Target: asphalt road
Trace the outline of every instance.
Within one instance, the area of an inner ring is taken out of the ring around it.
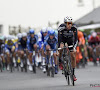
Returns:
[[[91,87],[90,84],[95,85],[95,84],[100,84],[100,65],[99,65],[96,67],[94,67],[92,63],[89,63],[88,66],[86,66],[85,70],[84,68],[76,69],[76,75],[78,80],[75,82],[75,86],[69,85],[71,86],[68,86],[65,78],[61,73],[61,70],[57,75],[56,74],[54,78],[48,77],[39,69],[37,67],[37,73],[35,74],[31,73],[33,72],[28,71],[28,73],[23,72],[23,73],[19,71],[18,73],[17,69],[15,72],[11,73],[8,71],[0,72],[0,90],[86,90],[84,89],[89,90],[100,90],[100,87],[99,87],[96,85],[98,87]]]

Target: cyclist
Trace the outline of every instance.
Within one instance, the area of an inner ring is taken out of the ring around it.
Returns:
[[[35,33],[33,29],[30,29],[29,34],[31,35],[28,36],[27,43],[27,48],[29,52],[29,53],[28,57],[30,62],[29,69],[31,72],[32,70],[32,63],[33,65],[32,61],[32,57],[33,51],[34,49],[36,54],[37,50],[37,43],[38,37],[39,36],[35,35]]]
[[[3,64],[5,62],[4,55],[4,37],[2,36],[0,36],[0,56],[2,60]]]
[[[16,51],[18,51],[18,60],[21,60],[21,67],[23,67],[23,61],[22,60],[24,55],[24,51],[27,47],[27,33],[23,32],[22,34],[22,38],[19,39],[17,43],[18,44],[18,48],[16,48]]]
[[[58,41],[57,37],[56,37],[54,29],[53,31],[52,29],[49,33],[48,37],[46,39],[45,44],[44,42],[45,46],[45,52],[46,54],[46,50],[53,49],[54,49],[53,54],[54,52],[53,56],[54,55],[55,69],[55,74],[59,73],[58,72],[58,67],[57,60],[57,56],[56,49],[57,49],[56,45]],[[48,51],[49,55],[51,54],[49,53]]]
[[[100,54],[98,51],[100,47],[99,44],[100,44],[100,40],[99,37],[98,37],[96,32],[92,32],[92,33],[88,41],[89,45],[88,48],[91,55],[92,57],[93,55],[93,47],[97,48],[96,49],[96,56],[99,56]]]
[[[38,49],[38,55],[37,59],[38,57],[37,61],[38,59],[37,63],[38,61],[38,65],[42,70],[42,65],[41,67],[42,61],[42,56],[41,58],[42,54],[43,46],[42,36],[40,32],[38,34],[38,43],[37,41]]]
[[[45,55],[44,55],[44,48],[43,47],[46,47],[44,46],[45,44],[44,43],[47,37],[48,37],[48,28],[44,27],[42,28],[42,30],[41,30],[41,40],[42,40],[42,43],[41,44],[43,45],[41,46],[41,51],[42,51],[42,67],[43,67],[43,71],[45,73],[46,72],[46,67],[45,67]],[[43,44],[42,43],[43,43]]]
[[[72,18],[67,16],[67,17],[64,18],[64,23],[59,26],[58,29],[58,47],[63,48],[65,42],[66,43],[67,41],[68,46],[73,45],[73,48],[69,48],[71,54],[71,58],[73,70],[73,74],[75,72],[76,62],[75,55],[77,43],[78,42],[77,39],[77,28],[72,24],[73,20]],[[59,61],[61,64],[61,60],[62,52],[60,49],[59,56]],[[73,77],[75,82],[77,79],[75,75]]]
[[[13,39],[12,41],[12,36],[10,35],[9,34],[8,38],[5,43],[5,52],[7,56],[7,62],[8,66],[7,64],[7,70],[9,70],[10,58],[10,54],[11,52],[14,56],[15,47],[15,43]],[[13,61],[15,61],[14,58]]]
[[[80,59],[82,59],[82,55],[81,50],[82,46],[84,49],[84,54],[87,60],[88,59],[87,55],[88,57],[87,53],[87,49],[85,44],[85,40],[83,32],[82,32],[78,30],[77,34],[78,36],[78,43],[79,47],[78,45],[77,50],[78,54],[76,54],[76,60],[79,64]]]

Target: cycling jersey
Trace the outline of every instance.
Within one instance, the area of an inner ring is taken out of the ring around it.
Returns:
[[[15,41],[13,40],[10,41],[6,40],[5,45],[5,50],[9,50],[11,53],[11,49],[14,48],[15,50]]]
[[[28,50],[32,52],[34,48],[33,47],[34,44],[37,44],[38,38],[37,34],[36,36],[35,34],[33,38],[30,37],[32,36],[28,36],[27,42],[27,46]]]
[[[41,37],[43,44],[48,36],[48,34],[45,36],[43,36],[42,30],[41,32],[40,32],[42,37]]]
[[[58,40],[56,36],[55,35],[53,39],[50,39],[49,35],[46,39],[45,44],[44,42],[45,45],[44,46],[45,48],[47,44],[48,45],[52,48],[50,49],[55,49],[54,52],[56,52],[56,47]],[[44,51],[45,51],[45,50],[44,49]]]
[[[19,38],[18,44],[18,48],[21,49],[26,49],[27,47],[27,38],[25,42],[22,38],[20,40]]]
[[[61,42],[66,43],[67,41],[68,46],[73,45],[75,48],[77,44],[77,28],[74,26],[72,26],[70,30],[67,30],[66,25],[65,24],[61,24],[58,28],[58,47],[60,47],[60,44]],[[69,49],[70,49],[70,48],[69,47]]]
[[[4,53],[3,52],[4,46],[4,42],[3,41],[1,42],[0,40],[0,54]]]
[[[88,41],[89,45],[96,45],[100,43],[100,40],[98,36],[95,37],[91,36],[90,37]]]
[[[78,33],[78,41],[82,43],[83,46],[85,44],[85,40],[84,36],[82,32],[78,30],[77,35]]]

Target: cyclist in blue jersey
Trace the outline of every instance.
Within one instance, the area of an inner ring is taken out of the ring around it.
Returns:
[[[52,29],[49,33],[48,37],[46,39],[44,45],[45,43],[45,53],[47,54],[46,50],[53,49],[55,50],[53,52],[55,64],[55,74],[59,73],[58,72],[58,68],[57,59],[57,55],[56,51],[57,47],[56,47],[58,40],[55,34],[55,31],[53,30]],[[49,53],[49,52],[48,51],[48,53]]]
[[[28,36],[27,43],[27,48],[29,52],[29,53],[28,57],[30,62],[29,69],[31,72],[32,70],[32,57],[33,51],[34,49],[36,54],[37,50],[37,43],[38,37],[39,36],[35,35],[35,33],[33,29],[30,29],[29,34],[31,35]]]

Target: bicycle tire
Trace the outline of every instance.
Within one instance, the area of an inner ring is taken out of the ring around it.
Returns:
[[[52,64],[51,62],[52,66],[50,70],[51,70],[51,77],[54,77],[54,73],[55,69],[54,71],[53,61],[53,57],[51,55],[51,60]]]
[[[2,61],[0,61],[0,69],[2,73],[3,70]]]
[[[68,55],[67,59],[68,63],[67,61],[69,75],[73,86],[75,85],[73,75],[74,75],[71,63],[71,56],[69,51],[68,50]]]
[[[54,77],[54,67],[51,67],[51,77]]]

